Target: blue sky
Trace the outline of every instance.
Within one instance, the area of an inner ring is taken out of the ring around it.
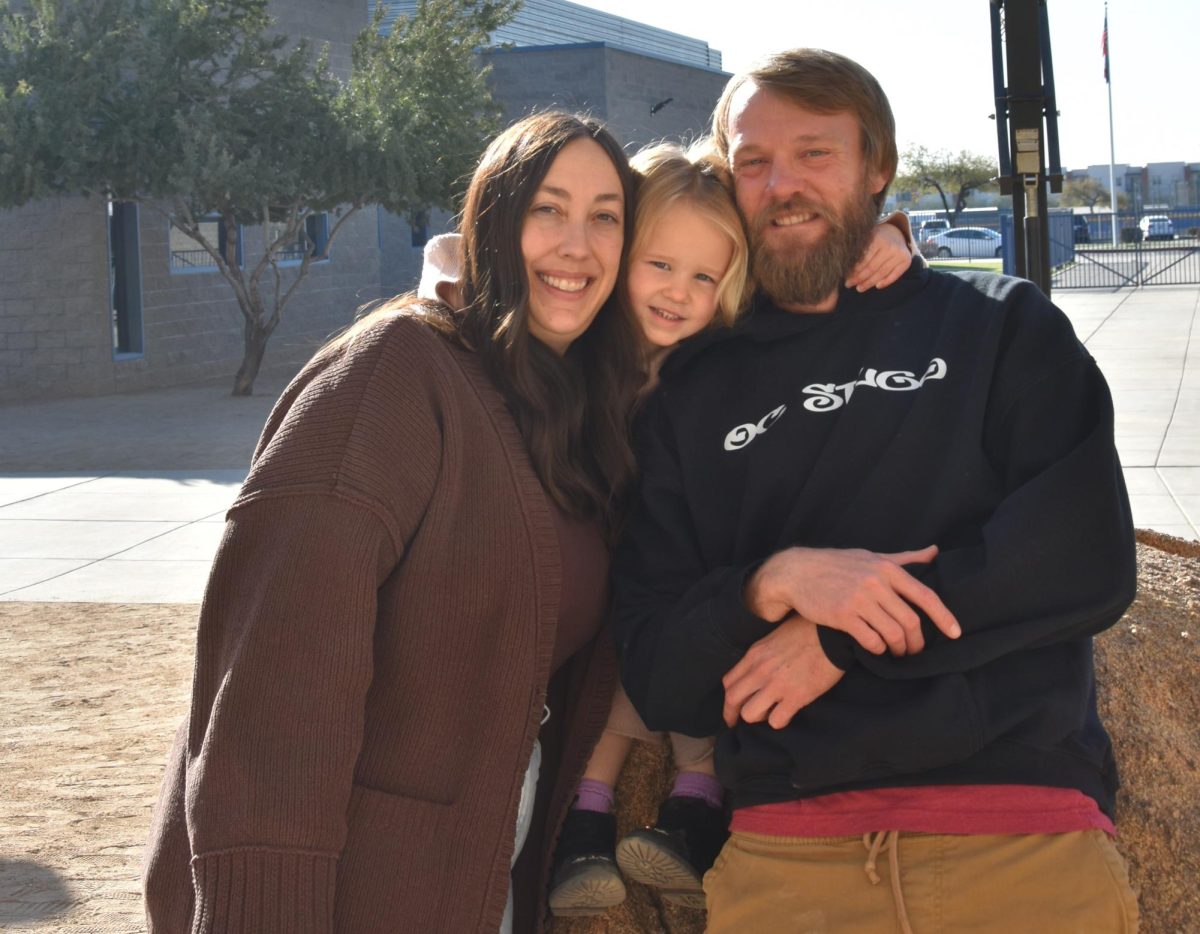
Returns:
[[[741,0],[725,5],[735,12],[726,17],[698,16],[696,0],[575,0],[583,4],[704,40],[723,53],[725,71],[737,71],[763,51],[803,45],[829,48],[853,57],[875,73],[888,93],[896,115],[901,146],[918,142],[934,148],[995,154],[990,32],[988,0],[943,0],[939,3],[903,3],[892,0],[792,0],[780,14],[781,0]],[[1158,161],[1200,162],[1200,0],[1109,0],[1109,23],[1116,161],[1138,165]],[[1068,169],[1109,161],[1108,99],[1101,52],[1104,0],[1047,0],[1058,102],[1062,161]]]

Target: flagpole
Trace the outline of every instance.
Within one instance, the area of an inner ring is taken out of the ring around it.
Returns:
[[[1115,247],[1119,243],[1118,222],[1118,195],[1115,184],[1115,139],[1113,125],[1113,115],[1107,17],[1107,3],[1106,1],[1103,40],[1103,47],[1105,67],[1105,78],[1107,87],[1110,134],[1110,169],[1109,176],[1110,186],[1111,234],[1112,243]]]

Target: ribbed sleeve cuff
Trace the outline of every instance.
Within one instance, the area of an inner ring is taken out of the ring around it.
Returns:
[[[332,931],[337,859],[335,855],[298,851],[287,851],[246,848],[229,850],[194,857],[191,865],[196,901],[191,934],[328,934]]]

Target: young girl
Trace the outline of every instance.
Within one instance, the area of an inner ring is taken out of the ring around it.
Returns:
[[[662,888],[664,899],[703,908],[701,881],[727,837],[722,790],[713,770],[713,739],[669,734],[677,777],[654,826],[634,831],[617,845],[612,792],[634,740],[662,741],[645,727],[623,690],[618,687],[605,731],[592,752],[556,848],[549,901],[552,912],[560,916],[597,914],[625,900],[624,877]],[[669,143],[646,148],[630,160],[639,182],[625,288],[627,301],[643,338],[641,349],[648,378],[643,394],[653,387],[663,360],[677,343],[712,326],[732,326],[745,308],[752,292],[748,247],[743,225],[719,165],[702,142],[687,151]],[[906,215],[898,214],[881,225],[847,284],[862,290],[889,284],[909,268],[912,256]],[[457,306],[458,237],[444,234],[429,242],[419,295]]]
[[[654,826],[634,831],[614,847],[616,832],[612,793],[634,739],[657,742],[660,737],[648,731],[622,689],[618,687],[605,732],[592,753],[557,846],[549,902],[554,915],[596,915],[626,898],[622,876],[660,888],[667,901],[703,908],[701,880],[727,838],[722,789],[713,769],[713,739],[669,734],[677,777]],[[744,228],[720,168],[702,141],[687,152],[669,143],[646,148],[630,159],[638,181],[634,226],[625,287],[627,301],[642,334],[648,377],[645,393],[655,385],[660,365],[675,345],[709,327],[734,325],[750,299],[749,253]],[[891,283],[908,269],[913,255],[906,240],[907,218],[902,214],[879,226],[867,252],[847,283],[862,290]]]

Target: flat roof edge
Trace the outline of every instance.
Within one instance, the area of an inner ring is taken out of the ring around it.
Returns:
[[[573,49],[607,49],[720,75],[727,78],[733,75],[721,68],[684,61],[674,57],[661,55],[601,40],[583,42],[536,45],[489,46],[480,50],[487,53],[520,53],[557,51]]]

